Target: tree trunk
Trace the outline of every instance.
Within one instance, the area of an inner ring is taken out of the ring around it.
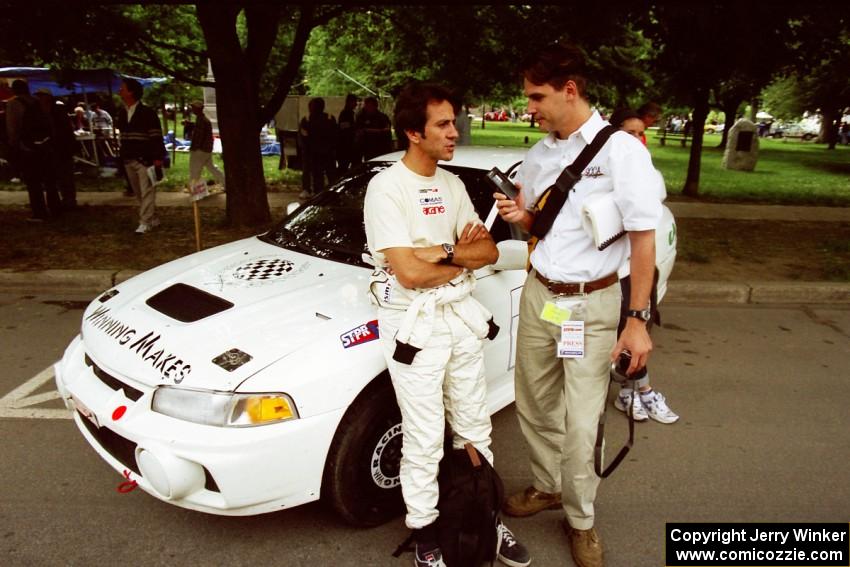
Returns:
[[[683,195],[691,197],[698,198],[699,190],[699,183],[701,163],[701,154],[703,145],[704,127],[709,110],[708,99],[708,91],[699,91],[696,97],[696,104],[693,113],[692,128],[693,136],[686,180],[683,189]]]
[[[204,3],[197,6],[198,19],[203,31],[216,84],[216,101],[218,124],[221,137],[227,194],[226,209],[228,223],[234,226],[245,226],[258,227],[269,222],[270,214],[263,170],[259,136],[260,112],[257,81],[253,80],[254,72],[249,72],[251,66],[244,53],[236,33],[236,17],[240,8],[232,5],[214,5]]]
[[[737,110],[740,105],[742,99],[737,97],[733,99],[727,99],[723,101],[722,109],[725,115],[724,128],[722,132],[722,138],[718,148],[725,149],[728,141],[728,133],[735,122]]]
[[[828,148],[832,150],[836,149],[838,138],[838,133],[840,125],[837,123],[843,113],[825,109],[822,114],[822,119],[820,132],[817,142],[826,143]]]

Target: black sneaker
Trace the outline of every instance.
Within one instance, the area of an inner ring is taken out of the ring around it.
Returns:
[[[497,549],[497,557],[500,562],[511,567],[527,567],[531,562],[530,554],[523,544],[517,541],[512,533],[500,520],[497,526],[497,534],[498,538]]]
[[[443,560],[441,551],[439,547],[434,547],[430,549],[420,550],[420,546],[417,544],[415,549],[414,562],[414,567],[447,567]]]

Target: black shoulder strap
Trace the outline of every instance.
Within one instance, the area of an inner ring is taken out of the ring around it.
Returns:
[[[584,148],[577,158],[561,173],[553,185],[544,192],[548,195],[542,207],[535,216],[531,229],[531,234],[539,239],[543,238],[549,231],[558,213],[566,201],[570,191],[581,178],[582,172],[605,144],[611,135],[618,130],[615,126],[607,125],[597,133],[592,142]]]
[[[639,395],[636,384],[632,381],[632,398],[629,399],[629,405],[627,409],[629,434],[628,441],[621,449],[607,468],[603,468],[603,456],[604,428],[607,413],[606,406],[603,406],[603,410],[598,423],[597,432],[597,436],[594,449],[594,469],[596,474],[601,478],[607,478],[616,469],[626,456],[634,443],[634,397]]]

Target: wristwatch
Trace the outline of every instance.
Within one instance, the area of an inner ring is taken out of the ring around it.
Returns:
[[[651,318],[651,313],[650,309],[637,310],[631,309],[626,312],[626,317],[632,317],[640,319],[645,322],[649,322]]]
[[[446,253],[446,258],[440,260],[439,264],[451,264],[453,260],[454,256],[454,245],[447,243],[443,243],[442,246],[443,249]]]

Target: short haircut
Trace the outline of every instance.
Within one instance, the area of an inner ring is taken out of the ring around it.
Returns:
[[[11,88],[13,92],[17,96],[25,95],[29,94],[29,87],[26,81],[21,79],[17,79],[12,82]]]
[[[646,116],[652,117],[656,119],[660,117],[662,113],[662,107],[656,103],[652,102],[647,102],[639,107],[636,112],[642,120]]]
[[[130,78],[123,78],[122,81],[126,86],[128,91],[131,92],[136,100],[141,100],[144,90],[143,86],[137,80]]]
[[[621,128],[624,122],[629,119],[640,119],[639,114],[630,108],[619,108],[613,112],[609,118],[609,122],[613,127]]]
[[[308,111],[311,113],[315,112],[316,113],[320,113],[324,112],[325,107],[325,103],[324,99],[320,97],[317,97],[310,100],[308,104]]]
[[[460,108],[460,101],[450,90],[440,85],[430,83],[410,82],[399,93],[396,99],[393,119],[395,126],[396,136],[402,149],[406,149],[409,144],[406,133],[407,130],[423,133],[427,122],[427,108],[429,104],[449,101],[456,115]]]
[[[346,95],[345,104],[347,104],[351,102],[357,102],[358,98],[355,94],[351,93],[350,93]]]
[[[523,78],[538,86],[548,84],[557,90],[561,90],[568,81],[572,80],[576,85],[580,96],[586,99],[586,70],[584,57],[580,49],[573,45],[556,43],[547,46],[525,57],[520,64],[520,72]]]

